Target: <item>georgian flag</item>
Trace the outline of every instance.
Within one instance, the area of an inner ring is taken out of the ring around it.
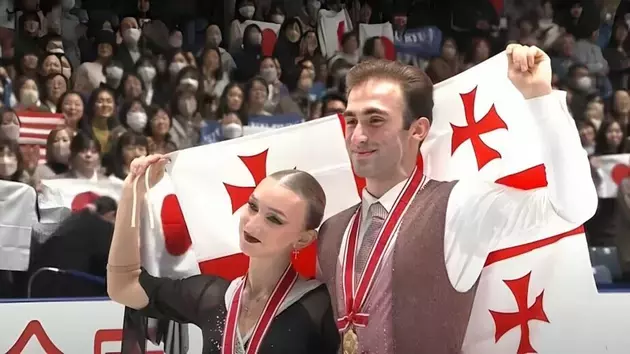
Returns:
[[[595,329],[592,324],[602,317],[598,313],[600,299],[594,282],[585,235],[581,226],[554,220],[541,234],[528,235],[527,239],[506,237],[489,255],[482,271],[462,352],[474,354],[571,353],[604,353],[605,339],[591,335]],[[523,97],[507,78],[507,59],[504,52],[436,86],[434,93],[434,118],[428,138],[422,146],[425,174],[439,180],[451,180],[475,177],[521,189],[545,188],[546,184],[545,172],[542,163],[542,142],[537,141],[539,136]]]

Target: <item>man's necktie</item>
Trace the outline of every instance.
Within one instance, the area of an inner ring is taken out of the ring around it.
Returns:
[[[368,228],[363,237],[355,262],[355,285],[357,284],[366,265],[370,254],[375,244],[380,231],[387,217],[387,211],[379,201],[371,205],[368,211],[368,215],[367,220]]]

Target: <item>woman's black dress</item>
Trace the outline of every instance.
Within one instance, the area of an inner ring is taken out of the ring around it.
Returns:
[[[142,315],[159,319],[168,319],[183,323],[191,323],[197,325],[202,331],[204,354],[221,353],[222,340],[227,314],[225,295],[230,283],[222,278],[206,275],[199,275],[179,280],[153,277],[143,270],[140,276],[140,283],[149,298],[149,306],[139,311]],[[339,346],[339,336],[334,319],[329,295],[325,285],[320,285],[303,296],[284,310],[276,315],[262,341],[259,354],[320,354],[337,353]]]

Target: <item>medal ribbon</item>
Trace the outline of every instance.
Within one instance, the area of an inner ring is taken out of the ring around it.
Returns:
[[[375,244],[371,251],[366,265],[361,275],[355,292],[354,286],[355,266],[355,259],[358,252],[358,233],[361,221],[361,206],[357,210],[353,220],[344,253],[342,268],[343,292],[346,314],[337,319],[337,326],[340,332],[344,332],[351,326],[365,327],[368,323],[369,314],[361,312],[375,278],[376,272],[384,258],[385,252],[393,238],[393,234],[401,220],[407,206],[419,190],[424,186],[426,179],[421,169],[415,168],[410,179],[398,196],[391,213],[389,213],[387,218],[377,237]]]
[[[264,308],[262,313],[255,326],[249,343],[245,349],[247,354],[254,354],[258,352],[263,339],[267,332],[273,319],[274,319],[279,308],[282,304],[298,279],[298,274],[291,265],[289,265],[275,287]],[[228,310],[222,343],[222,354],[235,354],[234,348],[237,341],[237,324],[239,316],[242,299],[242,293],[247,279],[246,275],[238,286],[232,299],[230,308]]]

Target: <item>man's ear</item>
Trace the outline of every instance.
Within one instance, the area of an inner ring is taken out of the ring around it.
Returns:
[[[294,246],[295,250],[300,250],[306,247],[312,243],[317,237],[318,234],[316,230],[309,230],[301,233],[300,238],[295,244]]]
[[[419,142],[423,142],[428,135],[431,123],[430,123],[429,119],[425,117],[421,117],[413,122],[410,127],[410,132],[413,138]]]

